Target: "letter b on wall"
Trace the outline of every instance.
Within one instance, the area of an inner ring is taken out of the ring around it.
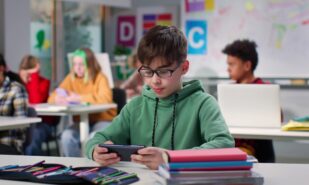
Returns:
[[[130,47],[135,45],[135,38],[136,30],[135,16],[120,16],[118,17],[117,32],[117,44]]]
[[[207,52],[207,25],[206,21],[200,20],[188,20],[186,23],[186,35],[188,42],[188,54],[206,54]]]

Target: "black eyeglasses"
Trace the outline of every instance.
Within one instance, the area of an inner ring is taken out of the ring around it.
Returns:
[[[172,76],[172,75],[177,69],[180,65],[178,65],[173,69],[159,69],[153,70],[147,67],[143,66],[141,66],[138,70],[139,74],[143,77],[153,77],[154,73],[155,74],[161,78],[168,78]]]

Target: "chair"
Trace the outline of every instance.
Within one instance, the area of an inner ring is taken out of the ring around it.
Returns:
[[[125,90],[118,88],[114,87],[113,76],[112,78],[112,73],[109,56],[107,53],[96,53],[95,55],[102,69],[102,72],[107,76],[109,83],[110,87],[112,88],[113,96],[113,100],[117,105],[117,114],[119,114],[121,110],[124,106],[126,103],[126,94]]]
[[[109,84],[111,88],[114,88],[114,83],[112,73],[110,61],[109,56],[107,53],[96,53],[95,55],[99,64],[100,64],[101,68],[103,73],[107,76]]]
[[[125,106],[126,102],[126,95],[125,90],[118,88],[113,88],[112,90],[113,96],[113,100],[117,105],[117,114],[119,114],[122,108]]]

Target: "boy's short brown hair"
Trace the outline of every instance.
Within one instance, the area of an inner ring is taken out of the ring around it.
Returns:
[[[187,56],[187,41],[183,33],[179,29],[174,26],[162,26],[158,25],[150,29],[144,36],[141,40],[139,44],[137,54],[138,58],[143,65],[150,65],[154,58],[159,58],[163,60],[167,65],[171,65],[175,62],[178,64],[180,64],[186,60]]]

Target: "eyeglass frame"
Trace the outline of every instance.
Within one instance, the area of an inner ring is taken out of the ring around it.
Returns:
[[[141,77],[149,78],[153,77],[153,76],[155,73],[158,77],[163,78],[168,78],[172,77],[173,73],[181,66],[181,64],[177,64],[177,66],[173,69],[159,69],[161,68],[154,70],[153,70],[150,68],[146,66],[142,66],[138,69],[138,73],[142,76]],[[161,70],[165,70],[168,71],[170,75],[165,77],[161,77],[159,73],[157,72]],[[152,72],[152,75],[151,76],[143,76],[141,72],[139,71],[143,70],[144,69],[148,70]]]

